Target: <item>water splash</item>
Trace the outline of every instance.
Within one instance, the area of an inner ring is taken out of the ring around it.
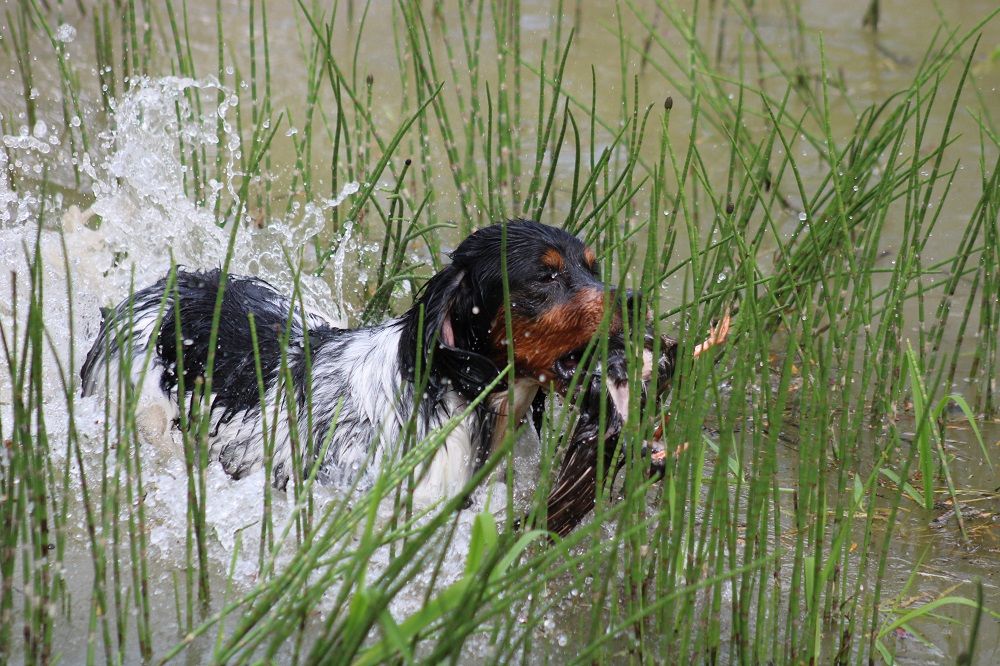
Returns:
[[[213,211],[217,202],[239,196],[240,139],[229,120],[238,99],[213,81],[168,77],[138,80],[124,97],[114,102],[110,126],[98,135],[91,152],[79,157],[79,167],[88,184],[82,195],[90,206],[64,205],[60,196],[43,198],[37,191],[12,189],[7,173],[6,155],[0,150],[0,265],[13,266],[19,295],[28,294],[29,248],[34,248],[40,209],[48,210],[38,246],[45,272],[45,326],[62,341],[72,329],[76,366],[80,364],[100,325],[100,307],[114,305],[134,289],[164,276],[172,260],[193,268],[221,265],[235,218],[218,227]],[[220,573],[228,570],[238,539],[240,548],[233,580],[249,589],[257,575],[263,471],[234,482],[215,464],[206,469],[206,521],[212,532],[208,554]],[[360,190],[358,183],[350,182],[334,198],[316,199],[262,225],[241,224],[235,244],[231,270],[260,276],[288,291],[295,275],[286,261],[326,230],[329,213]],[[144,445],[143,463],[154,585],[170,593],[172,582],[168,572],[184,564],[187,533],[187,479],[181,455]],[[343,326],[347,263],[379,251],[379,246],[358,236],[353,220],[345,222],[332,262],[333,292],[324,280],[304,273],[299,276],[306,304]],[[494,511],[507,495],[502,486],[477,490],[471,508],[458,518],[463,525],[448,548],[441,571],[422,573],[407,592],[396,597],[391,608],[398,617],[419,609],[432,578],[440,589],[462,575],[474,513],[488,506]],[[58,132],[26,129],[1,139],[18,162],[14,167],[27,176],[60,152]],[[182,141],[188,150],[222,151],[223,173],[208,189],[206,200],[198,204],[186,193],[185,178],[191,176],[178,150]],[[79,399],[75,412],[88,474],[100,475],[104,411],[98,398]],[[47,359],[43,391],[51,401],[48,410],[50,438],[56,441],[67,437],[58,367],[69,367],[68,348]],[[295,510],[290,495],[275,492],[272,510],[278,534]],[[216,108],[198,114],[189,102],[189,92],[222,92],[225,100]],[[518,465],[537,468],[538,444],[523,443]],[[372,555],[372,570],[385,569],[391,558],[387,547]],[[332,488],[316,488],[318,506],[341,499]],[[85,551],[83,512],[78,510],[75,537]],[[12,293],[10,272],[0,275],[0,293]],[[89,592],[86,567],[82,565],[80,598]],[[0,298],[0,316],[12,314],[9,299]],[[217,134],[216,120],[222,119],[222,142]],[[66,289],[67,276],[72,285],[72,296]],[[56,445],[54,455],[64,455]]]
[[[24,176],[27,184],[41,165],[56,170],[65,154],[59,133],[41,122],[0,138],[7,150],[0,152],[0,265],[11,268],[0,273],[0,317],[10,333],[15,306],[12,294],[17,293],[18,330],[24,331],[33,255],[37,249],[44,270],[44,324],[53,339],[65,344],[45,353],[43,379],[50,435],[66,437],[57,430],[66,417],[61,381],[77,377],[78,368],[70,368],[69,330],[73,332],[73,364],[79,366],[100,326],[100,308],[117,304],[127,294],[164,276],[172,260],[187,267],[206,268],[222,265],[234,219],[218,227],[213,210],[220,197],[235,201],[244,175],[240,171],[240,138],[230,120],[239,98],[212,80],[165,77],[136,80],[127,94],[113,103],[110,123],[78,162],[85,184],[79,196],[90,206],[64,205],[62,194],[41,196],[40,188],[13,187],[8,170]],[[336,197],[307,202],[303,214],[268,219],[262,228],[243,224],[237,231],[231,271],[256,275],[289,292],[298,271],[287,265],[299,259],[298,250],[323,232],[329,212],[359,190],[358,183],[347,183]],[[157,509],[152,536],[156,550],[169,559],[175,555],[169,544],[184,541],[185,516],[171,513],[185,493],[173,488],[176,480],[185,478],[174,461],[149,456],[150,501]],[[232,551],[234,530],[242,529],[248,501],[260,498],[261,483],[234,483],[219,470],[210,473],[209,523],[217,526],[219,562],[226,564]],[[187,195],[184,181],[191,176],[179,152],[181,143],[189,150],[220,151],[224,168],[202,204]],[[343,323],[340,306],[331,302],[328,284],[303,270],[298,278],[306,305],[337,324]],[[77,410],[89,427],[77,426],[98,447],[104,411],[95,398],[79,399]],[[188,101],[193,91],[223,93],[223,101],[199,114]],[[0,422],[11,423],[10,403],[0,400]],[[0,376],[0,395],[10,395],[10,378]],[[60,378],[60,368],[69,368],[68,377]],[[221,142],[216,122],[221,119]],[[43,209],[42,231],[37,228]],[[95,447],[93,461],[101,458]]]
[[[99,308],[116,304],[133,289],[162,278],[173,260],[188,267],[209,268],[223,263],[233,219],[218,227],[213,211],[221,196],[235,201],[244,174],[239,171],[240,137],[229,120],[239,99],[212,80],[167,77],[137,80],[127,94],[114,102],[110,126],[98,134],[95,147],[77,160],[87,184],[82,196],[93,201],[87,210],[62,206],[60,195],[43,200],[38,191],[12,188],[7,167],[30,178],[47,161],[60,161],[65,155],[58,134],[39,121],[34,128],[21,127],[17,133],[0,137],[12,157],[0,151],[0,262],[17,272],[18,293],[27,294],[28,261],[24,248],[33,248],[41,209],[47,210],[40,245],[46,276],[46,321],[52,330],[68,330],[72,322],[79,359],[99,326]],[[240,225],[231,265],[233,272],[253,274],[289,291],[297,272],[288,263],[300,259],[298,252],[324,230],[326,215],[359,189],[357,183],[347,183],[337,197],[307,202],[304,215],[273,218],[259,229],[252,225]],[[200,205],[185,192],[185,179],[191,175],[180,155],[181,142],[189,150],[220,151],[223,164],[221,176]],[[340,304],[331,302],[328,284],[322,279],[305,271],[298,277],[306,305],[339,325],[344,318]],[[198,114],[189,102],[191,92],[222,92],[222,103]],[[73,291],[75,321],[68,321],[66,279],[60,232],[65,239]],[[13,293],[9,271],[0,277],[0,294]],[[11,298],[0,299],[0,314],[11,314]],[[222,141],[217,133],[216,120],[221,120]]]

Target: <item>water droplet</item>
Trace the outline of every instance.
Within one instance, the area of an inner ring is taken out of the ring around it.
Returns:
[[[805,221],[809,218],[808,217],[805,211],[798,213],[798,217],[799,221]]]
[[[56,40],[63,43],[70,43],[76,38],[77,30],[71,25],[64,23],[59,25],[54,35]]]

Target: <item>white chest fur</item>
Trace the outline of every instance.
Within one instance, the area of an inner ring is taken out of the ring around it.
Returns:
[[[456,495],[470,480],[475,468],[475,417],[470,417],[450,432],[444,444],[434,454],[415,493],[415,501],[427,503]],[[513,400],[507,391],[498,392],[488,398],[490,407],[496,415],[493,421],[493,430],[490,436],[490,453],[495,452],[502,442],[507,431],[512,406],[515,424],[519,424],[525,416],[539,388],[535,380],[520,379],[515,381],[513,389]],[[450,394],[446,400],[449,411],[455,413],[466,408],[468,404],[454,394]]]

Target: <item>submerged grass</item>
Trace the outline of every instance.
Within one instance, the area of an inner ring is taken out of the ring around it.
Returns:
[[[950,502],[959,539],[969,540],[952,453],[943,445],[949,400],[973,428],[983,460],[993,465],[977,424],[997,415],[1000,266],[1000,144],[987,110],[978,114],[980,194],[952,256],[925,257],[959,172],[953,126],[974,68],[977,37],[992,15],[967,31],[942,27],[904,89],[868,104],[844,94],[821,41],[809,59],[801,33],[792,38],[793,66],[763,33],[754,4],[623,2],[612,31],[622,66],[613,93],[591,68],[588,87],[568,75],[580,19],[559,10],[540,49],[525,49],[518,2],[396,3],[389,18],[373,19],[374,4],[324,7],[300,0],[289,10],[302,66],[305,105],[284,110],[275,102],[274,5],[247,3],[248,53],[218,6],[211,57],[200,54],[187,3],[98,2],[76,24],[89,26],[94,61],[69,59],[57,29],[71,9],[24,2],[4,15],[25,115],[3,108],[4,131],[13,134],[10,118],[63,117],[59,132],[74,153],[75,200],[90,197],[78,165],[124,95],[149,76],[218,77],[215,88],[186,87],[176,119],[212,118],[215,146],[176,134],[187,196],[227,230],[226,267],[237,237],[361,183],[349,206],[327,208],[310,252],[286,253],[298,305],[304,276],[342,277],[350,237],[381,243],[364,265],[357,323],[378,320],[407,300],[445,247],[483,223],[524,215],[564,226],[593,244],[609,282],[643,291],[646,307],[635,311],[628,330],[639,343],[647,310],[659,332],[682,332],[671,400],[662,409],[634,402],[622,442],[624,473],[601,484],[594,519],[561,542],[513,524],[526,513],[543,518],[550,475],[566,447],[573,412],[550,400],[541,435],[540,478],[527,499],[514,496],[518,424],[467,490],[490,478],[506,479],[506,513],[463,516],[464,493],[426,512],[412,506],[413,479],[458,421],[418,442],[409,428],[400,465],[385,469],[372,489],[332,498],[318,493],[315,470],[295,458],[286,516],[274,515],[279,496],[263,478],[256,553],[244,556],[238,531],[228,567],[212,562],[207,414],[198,399],[179,414],[186,492],[184,561],[165,565],[151,555],[145,483],[153,465],[136,423],[137,391],[125,385],[105,396],[103,430],[95,447],[76,427],[76,362],[45,364],[68,343],[46,325],[45,261],[38,242],[25,251],[26,291],[4,295],[0,481],[0,661],[290,661],[306,663],[460,660],[474,653],[488,660],[838,662],[894,661],[896,631],[938,621],[940,607],[971,608],[965,663],[974,663],[985,623],[998,616],[970,587],[910,609],[892,601],[888,573],[898,515]],[[4,145],[7,188],[31,196],[38,234],[54,233],[51,184],[13,166],[25,146]],[[376,20],[393,22],[378,38],[394,51],[398,81],[367,77],[360,51]],[[738,306],[733,334],[718,363],[697,362],[692,351],[714,320]],[[643,475],[642,445],[666,416],[667,471],[658,483]],[[267,449],[273,447],[279,410],[305,410],[286,389],[269,404],[255,357]],[[629,62],[639,62],[674,92],[664,103],[648,104]],[[46,110],[32,90],[57,81],[65,102]],[[87,624],[84,653],[62,653],[60,640]],[[48,433],[53,404],[64,405],[69,428],[56,440]],[[154,568],[171,569],[170,605],[158,601]],[[234,572],[239,559],[255,561],[254,583],[238,582]],[[63,249],[71,309],[73,248]],[[890,266],[883,258],[889,224],[897,251]],[[58,376],[59,395],[43,394],[46,371]],[[392,605],[409,595],[423,597],[417,611]],[[787,7],[788,23],[803,31],[800,9]],[[196,395],[211,395],[210,367]],[[705,144],[706,132],[722,140],[721,150]],[[70,595],[70,577],[89,580]],[[851,124],[833,109],[851,108]],[[607,358],[600,341],[591,356]]]

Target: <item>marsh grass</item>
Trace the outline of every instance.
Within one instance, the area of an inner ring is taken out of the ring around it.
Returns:
[[[186,87],[185,100],[199,117],[232,104],[236,117],[216,114],[216,149],[177,135],[186,193],[228,230],[227,267],[237,236],[357,180],[361,190],[344,206],[331,208],[309,256],[288,253],[294,303],[302,307],[301,276],[330,274],[346,230],[380,244],[362,287],[357,323],[378,321],[408,300],[443,248],[483,223],[523,215],[564,226],[594,245],[609,283],[641,289],[646,303],[628,319],[627,333],[640,349],[647,312],[660,333],[682,333],[670,401],[660,407],[633,402],[620,446],[626,465],[616,481],[603,469],[594,519],[558,542],[538,529],[512,527],[525,514],[543,524],[546,495],[573,425],[573,408],[550,400],[541,434],[540,477],[529,500],[514,499],[514,452],[524,427],[513,422],[500,450],[460,495],[424,512],[411,503],[414,479],[457,420],[420,442],[407,427],[400,464],[384,469],[372,489],[318,499],[314,467],[295,456],[288,517],[278,520],[266,462],[254,584],[233,579],[243,542],[238,533],[228,568],[209,558],[207,411],[199,398],[179,414],[187,506],[183,571],[172,571],[172,607],[155,602],[144,490],[148,465],[135,420],[136,390],[126,383],[106,395],[99,465],[75,428],[76,360],[58,366],[59,396],[42,395],[44,356],[64,343],[46,325],[45,265],[37,246],[25,250],[28,292],[10,293],[11,317],[0,320],[4,357],[0,524],[0,658],[30,661],[291,661],[307,663],[459,660],[476,642],[491,660],[837,662],[893,661],[895,630],[940,620],[939,608],[973,608],[966,660],[973,662],[980,624],[998,616],[971,587],[910,609],[895,604],[886,588],[896,515],[949,499],[963,540],[962,488],[943,443],[947,403],[957,404],[990,462],[976,419],[997,414],[1000,172],[997,133],[986,111],[979,115],[981,193],[953,256],[928,261],[924,256],[959,171],[950,149],[982,27],[940,30],[904,90],[869,104],[850,98],[832,75],[823,45],[808,59],[799,9],[787,8],[795,65],[763,36],[752,5],[623,3],[613,26],[622,65],[610,104],[593,68],[589,85],[566,85],[579,19],[558,11],[536,61],[524,56],[520,4],[502,0],[436,5],[394,3],[391,34],[399,81],[366,77],[359,49],[371,30],[370,4],[323,7],[300,0],[291,9],[303,65],[305,107],[281,110],[273,104],[273,5],[248,1],[245,27],[228,25],[219,6],[213,63],[197,57],[187,3],[97,3],[77,24],[90,25],[93,61],[68,60],[53,28],[72,10],[30,2],[6,10],[7,52],[16,60],[27,125],[36,126],[40,60],[63,91],[61,135],[76,153],[114,114],[115,100],[150,75],[217,76],[215,93]],[[287,359],[282,358],[280,398],[270,405],[255,355],[267,450],[273,449],[279,413],[313,408],[294,399]],[[507,480],[505,513],[462,518],[465,497],[489,477]],[[734,330],[716,362],[695,361],[692,350],[715,319],[738,306]],[[667,471],[658,483],[645,478],[641,451],[664,412],[666,416]],[[7,147],[11,190],[38,192],[37,233],[54,233],[46,183],[15,170]],[[664,104],[646,105],[627,62],[639,60],[674,91]],[[68,593],[67,548],[87,551],[90,584]],[[87,625],[86,655],[60,654],[59,634]],[[48,401],[64,402],[69,425],[63,440],[48,436]],[[382,88],[395,88],[394,123],[372,110]],[[881,260],[888,221],[901,221],[892,266]],[[422,608],[400,617],[391,603],[422,589]],[[459,575],[447,555],[463,529],[470,534]],[[834,104],[856,110],[853,127],[836,120]],[[705,131],[725,139],[721,152],[701,146]],[[191,388],[197,396],[211,395],[211,357],[203,383]],[[570,617],[554,637],[547,621],[560,613]],[[587,354],[606,360],[606,333]],[[788,428],[798,430],[794,452],[784,444]],[[963,376],[970,381],[964,396],[950,388]],[[910,402],[915,435],[904,432]],[[294,449],[325,444],[300,441],[292,430]],[[74,249],[63,248],[67,277]]]

